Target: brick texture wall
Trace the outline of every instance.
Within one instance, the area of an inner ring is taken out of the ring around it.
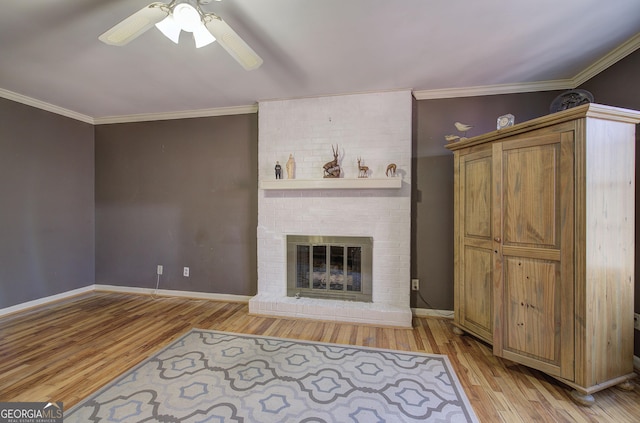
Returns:
[[[258,149],[259,181],[275,180],[274,166],[277,160],[282,166],[283,179],[288,177],[284,165],[292,153],[295,161],[295,179],[323,179],[323,164],[333,159],[332,146],[339,145],[339,163],[343,171],[343,178],[358,178],[358,156],[370,169],[370,178],[384,178],[387,165],[392,162],[397,164],[398,175],[403,181],[401,189],[372,189],[258,190],[258,294],[250,304],[256,314],[294,315],[301,317],[321,317],[329,306],[334,315],[343,315],[342,320],[353,321],[366,320],[374,317],[392,325],[404,326],[408,315],[410,323],[409,294],[410,277],[411,139],[412,100],[410,91],[387,92],[261,102],[259,106],[259,144]],[[286,238],[288,234],[309,235],[373,236],[373,305],[355,304],[350,302],[304,299],[304,305],[286,298]]]

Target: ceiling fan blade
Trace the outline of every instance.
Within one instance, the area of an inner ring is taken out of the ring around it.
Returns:
[[[261,57],[225,22],[217,16],[212,14],[205,15],[205,24],[207,28],[226,51],[247,70],[252,70],[256,69],[262,65],[263,61]]]
[[[168,15],[169,10],[166,4],[157,2],[152,3],[128,17],[98,37],[100,41],[110,45],[119,46],[124,46],[162,20]]]

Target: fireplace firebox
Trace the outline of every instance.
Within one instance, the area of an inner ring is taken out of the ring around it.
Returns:
[[[306,297],[367,302],[372,302],[372,251],[373,239],[369,237],[314,236],[287,235],[287,295],[291,297]]]

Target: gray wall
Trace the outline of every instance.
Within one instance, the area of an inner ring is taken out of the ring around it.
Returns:
[[[420,279],[420,292],[412,292],[411,306],[415,307],[453,310],[453,153],[445,148],[445,134],[461,135],[454,126],[454,122],[459,121],[474,126],[466,133],[469,137],[495,130],[497,117],[509,113],[513,114],[517,123],[549,114],[549,105],[559,92],[543,92],[416,101],[414,125],[414,145],[413,180],[414,196],[412,226],[412,278]]]
[[[6,307],[92,285],[94,278],[94,149],[92,125],[0,98],[0,308]]]
[[[257,216],[257,114],[95,126],[96,154],[96,283],[146,288],[156,287],[156,266],[161,263],[165,268],[160,280],[161,289],[244,295],[255,295],[257,283],[256,240]],[[190,267],[190,277],[182,277],[184,266]]]

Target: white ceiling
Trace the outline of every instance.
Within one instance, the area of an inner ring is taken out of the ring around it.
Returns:
[[[189,34],[183,33],[180,45],[175,45],[154,28],[122,48],[102,44],[97,37],[118,22],[148,4],[152,0],[4,0],[0,16],[0,96],[54,107],[93,122],[108,121],[110,117],[163,114],[254,105],[259,100],[412,88],[417,97],[446,96],[446,92],[499,92],[571,88],[588,69],[597,72],[640,46],[640,0],[244,0],[225,0],[201,6],[204,11],[219,14],[265,61],[258,70],[245,71],[216,43],[196,50]]]

